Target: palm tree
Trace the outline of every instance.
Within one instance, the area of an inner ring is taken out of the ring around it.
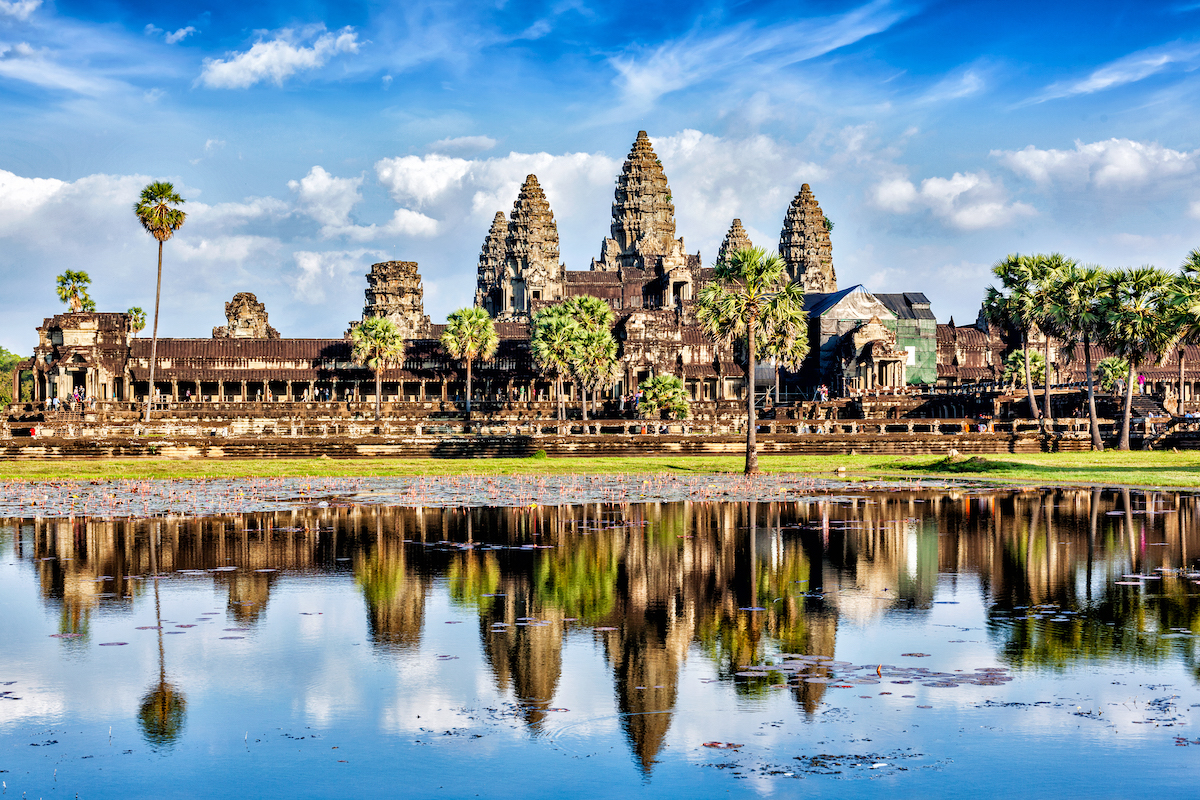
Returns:
[[[1025,361],[1025,353],[1021,350],[1012,351],[1004,360],[1002,379],[1005,385],[1015,387],[1024,371]],[[1044,379],[1045,373],[1045,362],[1042,354],[1035,350],[1029,353],[1029,367],[1032,380],[1036,383]]]
[[[1050,292],[1051,301],[1046,310],[1046,315],[1069,352],[1073,354],[1075,342],[1082,340],[1084,353],[1091,441],[1094,450],[1103,450],[1103,442],[1100,433],[1094,394],[1094,379],[1091,358],[1091,344],[1102,330],[1103,321],[1099,305],[1099,293],[1104,274],[1103,268],[1094,265],[1082,266],[1072,263],[1054,275]]]
[[[1052,380],[1055,373],[1051,371],[1051,338],[1062,338],[1063,332],[1052,313],[1058,277],[1061,273],[1077,266],[1076,262],[1058,253],[1047,254],[1039,254],[1032,257],[1036,279],[1033,299],[1038,310],[1036,321],[1045,338],[1044,346],[1046,369],[1044,384],[1044,402],[1043,415],[1046,420],[1052,420],[1051,391]]]
[[[89,295],[87,289],[91,282],[89,275],[83,271],[67,270],[56,279],[57,287],[56,291],[60,300],[69,305],[72,312],[95,311],[95,304]]]
[[[1127,451],[1130,446],[1129,429],[1132,409],[1133,389],[1137,369],[1147,361],[1160,362],[1175,341],[1175,335],[1169,323],[1169,306],[1174,277],[1152,266],[1114,271],[1106,276],[1101,302],[1102,312],[1106,321],[1104,343],[1109,351],[1128,360],[1129,365],[1124,409],[1118,449]]]
[[[580,336],[579,323],[563,312],[561,304],[544,309],[535,315],[531,343],[531,350],[535,362],[542,371],[554,379],[558,409],[558,420],[565,420],[565,407],[563,402],[562,379],[577,361]]]
[[[1096,379],[1102,389],[1107,392],[1113,392],[1117,385],[1118,381],[1124,381],[1130,370],[1128,361],[1122,358],[1109,356],[1098,362],[1095,369]]]
[[[638,388],[643,393],[638,406],[639,413],[645,418],[659,421],[664,411],[671,419],[686,419],[689,415],[688,399],[682,379],[674,375],[657,375],[640,383]],[[655,433],[659,427],[655,425]]]
[[[157,523],[150,537],[150,566],[153,579],[159,659],[158,681],[142,699],[137,717],[144,737],[155,749],[171,747],[181,734],[186,714],[186,697],[180,689],[167,680],[159,590],[159,567],[156,555],[158,542],[161,532]]]
[[[455,311],[448,316],[448,324],[441,337],[441,343],[451,354],[455,358],[464,361],[466,370],[466,412],[469,417],[471,411],[472,387],[472,363],[477,358],[483,361],[488,361],[494,356],[498,346],[498,337],[491,317],[483,308],[471,307]]]
[[[1017,331],[1021,338],[1021,350],[1024,354],[1025,383],[1032,418],[1037,418],[1038,414],[1028,356],[1028,340],[1031,329],[1042,313],[1037,301],[1038,287],[1041,277],[1038,263],[1031,257],[1012,254],[993,265],[992,272],[1001,284],[1001,288],[989,286],[986,291],[984,306],[985,317],[990,321]]]
[[[572,367],[573,372],[585,390],[591,392],[594,413],[597,403],[597,395],[600,387],[614,378],[618,364],[618,345],[608,328],[592,328],[583,330],[578,342],[576,353],[576,360]],[[586,395],[583,402],[583,420],[588,420]]]
[[[715,265],[714,280],[702,286],[698,298],[697,319],[709,336],[727,342],[745,336],[747,348],[747,436],[745,474],[749,475],[758,473],[755,407],[756,338],[768,331],[777,320],[800,319],[803,315],[803,291],[799,285],[787,283],[785,262],[778,254],[759,248],[745,248],[734,252]]]
[[[807,356],[809,351],[809,344],[807,336],[807,318],[802,309],[799,317],[776,321],[767,332],[763,345],[763,353],[772,357],[774,361],[775,381],[774,395],[775,403],[779,404],[781,367],[791,370],[796,370]]]
[[[1176,333],[1178,350],[1179,415],[1183,414],[1185,366],[1185,345],[1200,343],[1200,248],[1191,250],[1181,266],[1181,275],[1175,279],[1175,285],[1170,295],[1171,323]]]
[[[158,263],[149,376],[149,387],[144,419],[147,423],[150,419],[156,366],[157,334],[161,289],[163,244],[185,223],[186,213],[177,207],[187,202],[175,191],[172,183],[157,181],[144,187],[138,200],[134,205],[134,212],[142,227],[158,241]]]
[[[369,317],[351,330],[352,358],[355,363],[365,365],[373,370],[375,379],[375,422],[380,421],[382,382],[382,372],[390,364],[402,359],[405,351],[405,343],[398,326],[385,317]]]
[[[130,319],[130,327],[135,337],[144,329],[146,320],[146,315],[144,310],[139,307],[135,306],[129,308],[127,312]]]

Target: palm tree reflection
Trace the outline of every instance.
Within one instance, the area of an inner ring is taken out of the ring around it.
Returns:
[[[138,713],[138,720],[144,739],[155,749],[172,747],[182,732],[186,715],[186,697],[179,688],[167,680],[162,625],[157,552],[158,524],[151,533],[151,567],[154,592],[158,641],[159,665],[158,682],[143,696]]]

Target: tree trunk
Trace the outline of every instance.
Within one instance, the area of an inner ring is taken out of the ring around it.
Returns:
[[[755,340],[754,329],[756,321],[752,316],[747,327],[748,360],[747,365],[747,412],[748,410],[746,456],[744,474],[749,475],[758,474],[758,457],[756,437],[755,400]]]
[[[1032,420],[1038,418],[1038,411],[1033,386],[1030,363],[1029,346],[1027,331],[1023,329],[1022,334],[1022,348],[1024,363],[1024,369],[1026,385]]]
[[[144,421],[148,423],[151,418],[151,410],[154,394],[154,385],[156,361],[157,333],[161,287],[163,241],[159,241],[155,308],[152,332],[152,344],[149,375],[149,385],[144,417]]]
[[[472,390],[472,360],[468,357],[466,360],[466,413],[469,418],[471,412]]]
[[[582,418],[584,422],[584,430],[586,431],[588,426],[586,424],[589,418],[588,413],[588,401],[586,388],[582,382],[576,382],[580,389],[581,400]]]
[[[1094,384],[1090,348],[1090,338],[1086,333],[1084,337],[1085,357],[1085,368],[1087,375],[1087,389],[1089,418],[1092,446],[1093,450],[1103,450],[1103,443],[1099,429],[1094,392]]]
[[[1136,378],[1136,364],[1134,360],[1130,359],[1126,390],[1125,404],[1118,446],[1119,450],[1128,451],[1130,447],[1130,427],[1134,382]]]
[[[375,399],[375,421],[379,423],[381,415],[381,390],[382,380],[381,371],[384,365],[380,362],[375,371],[375,380],[376,384]]]
[[[775,376],[774,399],[775,405],[778,405],[780,400],[780,370],[778,360],[775,361]]]
[[[1047,333],[1045,336],[1045,363],[1044,386],[1044,409],[1043,416],[1048,421],[1052,421],[1053,418],[1051,406],[1051,338]]]

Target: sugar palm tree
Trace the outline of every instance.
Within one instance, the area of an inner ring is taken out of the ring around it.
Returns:
[[[385,317],[369,317],[351,330],[352,358],[354,362],[368,367],[374,372],[375,382],[375,422],[380,421],[381,409],[382,373],[390,364],[402,360],[405,350],[405,343],[400,331],[395,323]]]
[[[466,412],[469,417],[471,411],[472,387],[472,364],[474,360],[488,361],[494,356],[498,347],[498,337],[491,316],[481,307],[471,307],[455,311],[448,316],[448,324],[441,337],[441,343],[453,357],[464,362],[466,370]]]
[[[565,313],[559,304],[539,312],[535,317],[531,339],[531,349],[534,360],[540,370],[554,379],[559,421],[566,420],[562,389],[563,378],[570,373],[572,365],[576,362],[579,345],[579,324]]]
[[[747,349],[747,434],[745,475],[758,473],[755,406],[756,341],[779,320],[803,318],[803,291],[798,284],[788,283],[786,275],[786,262],[776,253],[753,247],[737,250],[715,265],[714,279],[701,288],[698,298],[697,319],[709,337],[727,342],[745,337]]]
[[[1095,369],[1096,379],[1102,390],[1112,393],[1117,385],[1118,381],[1124,381],[1130,370],[1128,360],[1119,357],[1109,356],[1098,362]]]
[[[1029,352],[1028,341],[1030,332],[1041,313],[1037,298],[1038,286],[1041,276],[1038,264],[1032,257],[1015,254],[1011,254],[993,266],[992,271],[1001,284],[1000,288],[989,286],[986,291],[984,305],[984,316],[990,321],[1017,331],[1021,339],[1021,350],[1024,355],[1025,384],[1032,418],[1038,418],[1038,410],[1034,394],[1032,377],[1028,357]]]
[[[1036,322],[1044,337],[1044,349],[1046,368],[1046,374],[1044,382],[1044,398],[1043,415],[1045,419],[1052,420],[1051,391],[1053,376],[1051,364],[1051,347],[1052,339],[1061,339],[1066,333],[1052,313],[1053,305],[1056,297],[1054,291],[1057,287],[1058,276],[1077,265],[1075,261],[1058,253],[1034,255],[1032,259],[1036,276],[1033,299],[1038,311]]]
[[[161,291],[163,246],[184,223],[187,214],[178,207],[186,202],[175,190],[170,182],[155,182],[144,187],[138,200],[134,205],[134,212],[142,227],[158,241],[158,263],[149,376],[149,388],[144,418],[146,422],[150,420],[156,365],[157,333]]]
[[[586,392],[590,390],[594,412],[596,407],[599,388],[613,379],[617,371],[618,359],[618,346],[610,331],[606,328],[583,329],[578,342],[575,361],[571,369]],[[588,420],[587,405],[587,396],[583,400],[583,420]]]
[[[95,303],[90,297],[87,290],[91,282],[88,272],[67,270],[56,278],[56,291],[59,299],[68,305],[72,312],[95,311]]]
[[[1193,249],[1185,259],[1181,267],[1181,274],[1177,277],[1169,299],[1169,306],[1171,310],[1171,325],[1175,331],[1178,350],[1179,414],[1183,414],[1183,399],[1185,371],[1185,345],[1200,343],[1200,249]]]
[[[657,375],[640,383],[638,388],[643,393],[638,406],[639,413],[646,419],[659,420],[665,411],[670,419],[686,419],[689,415],[688,397],[682,380],[676,375]],[[655,425],[655,432],[658,433],[658,425]]]
[[[1081,266],[1073,263],[1055,273],[1050,291],[1050,302],[1046,309],[1046,315],[1069,352],[1073,353],[1075,344],[1081,340],[1084,352],[1090,430],[1093,450],[1103,450],[1103,443],[1100,433],[1095,401],[1093,368],[1091,358],[1091,344],[1102,330],[1103,320],[1099,304],[1099,293],[1104,274],[1103,268],[1093,265]]]
[[[1127,360],[1129,365],[1124,409],[1118,449],[1127,451],[1130,447],[1130,422],[1132,410],[1133,388],[1138,368],[1147,361],[1159,363],[1176,340],[1169,323],[1170,311],[1169,306],[1174,277],[1152,266],[1113,271],[1106,277],[1101,302],[1102,312],[1106,320],[1104,344],[1110,352]]]
[[[130,328],[135,337],[145,328],[146,318],[145,311],[139,307],[135,306],[129,308],[127,312],[130,323]]]

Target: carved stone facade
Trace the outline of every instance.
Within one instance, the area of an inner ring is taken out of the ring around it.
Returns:
[[[786,261],[791,279],[801,284],[806,292],[832,293],[837,291],[837,281],[833,266],[830,234],[825,217],[808,184],[803,184],[800,191],[789,206],[781,233],[779,249],[780,254]]]
[[[386,317],[396,324],[405,338],[417,339],[425,337],[431,323],[423,308],[423,286],[416,262],[388,261],[373,264],[367,276],[368,286],[365,293],[366,303],[363,312],[363,319],[374,317]]]
[[[485,239],[479,259],[475,305],[484,308],[494,317],[502,313],[504,309],[504,289],[502,283],[506,274],[506,242],[508,230],[508,223],[503,212],[498,211],[495,216],[490,231]]]
[[[226,326],[213,327],[212,338],[279,339],[281,334],[269,324],[267,312],[263,303],[259,302],[253,293],[242,292],[234,295],[233,299],[225,304]]]
[[[718,251],[717,262],[723,262],[731,255],[739,250],[751,248],[753,245],[741,223],[740,219],[735,218]]]

